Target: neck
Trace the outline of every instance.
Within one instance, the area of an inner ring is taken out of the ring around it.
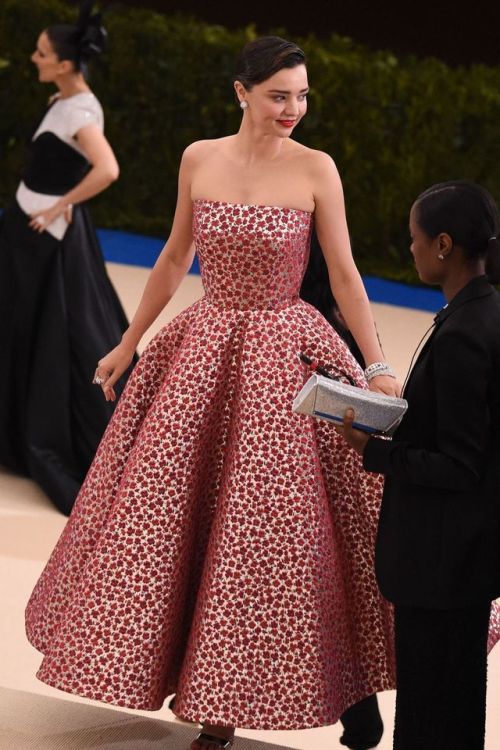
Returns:
[[[442,286],[442,290],[447,302],[450,302],[469,282],[485,273],[484,264],[478,263],[471,266],[463,267],[449,278],[444,280]]]
[[[79,93],[89,92],[90,89],[86,82],[82,73],[74,73],[68,76],[62,76],[54,81],[61,95],[61,98],[68,98]]]
[[[263,133],[256,130],[244,115],[239,132],[235,135],[235,142],[238,152],[238,156],[245,164],[245,166],[251,166],[255,163],[272,160],[276,158],[281,154],[286,142],[288,139]]]

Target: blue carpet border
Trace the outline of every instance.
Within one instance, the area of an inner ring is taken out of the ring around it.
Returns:
[[[166,240],[121,231],[105,229],[99,229],[98,234],[106,261],[134,266],[147,267],[153,266]],[[432,312],[438,311],[445,303],[445,299],[439,290],[421,287],[416,287],[371,276],[364,276],[363,280],[369,297],[372,302],[382,303],[407,308]],[[200,271],[196,256],[189,273],[199,275]]]

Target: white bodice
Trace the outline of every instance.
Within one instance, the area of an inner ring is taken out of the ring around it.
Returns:
[[[35,133],[32,140],[36,140],[38,136],[45,132],[51,132],[63,141],[84,155],[75,137],[76,133],[86,125],[95,124],[103,131],[104,127],[104,117],[102,108],[98,100],[93,93],[83,92],[64,99],[58,98],[47,112]]]

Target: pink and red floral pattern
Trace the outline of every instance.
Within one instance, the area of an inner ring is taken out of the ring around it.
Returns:
[[[194,230],[206,295],[157,334],[142,356],[117,407],[67,525],[33,593],[27,609],[27,637],[45,655],[38,676],[47,684],[85,697],[133,708],[159,710],[166,696],[176,691],[176,713],[185,720],[263,729],[296,729],[333,723],[348,706],[371,693],[394,687],[391,607],[379,595],[374,576],[373,549],[382,485],[381,478],[364,472],[359,459],[329,425],[291,412],[292,400],[308,376],[298,358],[300,350],[346,369],[361,385],[364,377],[346,347],[318,312],[297,297],[307,257],[312,215],[295,209],[195,201]]]
[[[492,603],[492,607],[491,611],[489,632],[488,643],[488,653],[500,640],[500,600],[497,600]]]

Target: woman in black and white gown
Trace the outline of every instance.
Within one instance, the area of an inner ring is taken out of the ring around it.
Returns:
[[[91,14],[91,4],[85,4],[77,26],[55,25],[42,32],[32,57],[42,83],[54,83],[58,89],[32,139],[28,161],[14,200],[4,211],[0,226],[0,349],[3,355],[0,370],[0,465],[33,478],[62,512],[68,515],[112,412],[112,404],[103,400],[91,383],[96,361],[118,343],[128,322],[106,272],[103,259],[85,201],[101,192],[118,177],[118,164],[103,131],[102,107],[86,83],[86,66],[91,56],[101,51],[106,37],[98,16]]]

